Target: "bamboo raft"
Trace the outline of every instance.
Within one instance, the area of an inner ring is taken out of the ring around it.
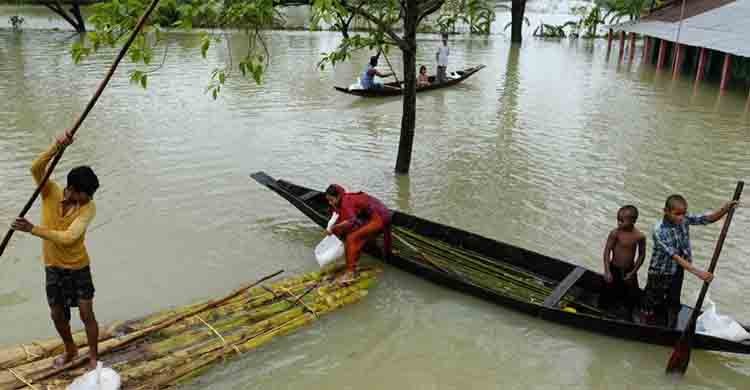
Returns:
[[[244,286],[219,299],[204,301],[152,314],[139,319],[116,323],[100,328],[99,360],[119,373],[123,389],[163,389],[189,381],[218,363],[253,350],[271,341],[274,337],[284,335],[313,322],[319,317],[343,306],[357,302],[366,295],[380,269],[364,268],[355,281],[342,287],[332,280],[340,268],[326,270],[289,278],[264,286],[263,282],[281,273],[280,271],[248,286]],[[27,343],[0,349],[0,389],[65,389],[74,379],[87,371],[85,364],[87,359],[86,336],[82,330],[74,334],[74,339],[79,348],[79,357],[60,369],[53,367],[53,360],[64,350],[60,338]]]

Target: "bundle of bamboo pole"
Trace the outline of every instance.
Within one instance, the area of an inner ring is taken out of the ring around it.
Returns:
[[[402,227],[393,227],[394,240],[393,249],[401,257],[412,261],[422,263],[442,272],[448,273],[466,282],[501,295],[535,304],[542,304],[547,296],[551,294],[554,284],[551,285],[525,270],[487,257],[481,254],[465,249],[452,246],[440,241],[423,236]],[[584,309],[588,312],[603,314],[599,308],[577,301],[567,295],[561,301],[561,307],[571,307],[575,309]]]
[[[332,280],[341,268],[334,268],[290,278],[264,286],[259,283],[243,287],[220,299],[204,301],[154,314],[135,320],[113,324],[103,328],[100,334],[99,353],[102,362],[120,373],[123,389],[157,389],[169,387],[195,377],[218,362],[252,350],[271,341],[274,337],[287,334],[342,306],[357,302],[366,295],[380,269],[364,268],[353,283],[341,286]],[[0,389],[34,388],[39,389],[65,389],[76,377],[85,373],[86,335],[78,331],[73,338],[80,347],[79,358],[62,368],[55,368],[52,361],[64,349],[59,339],[52,339],[0,349]]]

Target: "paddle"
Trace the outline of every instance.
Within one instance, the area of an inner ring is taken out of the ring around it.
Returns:
[[[400,84],[401,83],[398,78],[395,71],[392,66],[385,52],[381,53],[383,54],[384,58],[386,61],[396,82],[396,83]]]
[[[101,94],[113,75],[119,63],[126,54],[129,48],[148,17],[158,4],[159,0],[152,0],[151,4],[141,17],[124,46],[123,46],[104,79],[100,84],[82,113],[76,121],[74,125],[69,132],[71,136],[73,136],[96,103]],[[48,167],[46,172],[38,186],[23,208],[18,217],[24,217],[35,201],[65,151],[64,145],[59,150]],[[0,245],[0,255],[1,257],[14,232],[14,229],[9,229]]]
[[[691,350],[696,325],[696,321],[701,309],[707,291],[710,284],[708,282],[704,282],[697,301],[695,305],[688,323],[685,328],[673,351],[666,368],[666,372],[675,374],[684,375],[690,360]],[[708,272],[713,273],[733,216],[736,206],[730,209],[727,215],[715,248]],[[734,202],[739,200],[743,189],[744,182],[739,180],[733,198]]]

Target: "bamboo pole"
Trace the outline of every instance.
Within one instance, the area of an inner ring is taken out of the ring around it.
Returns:
[[[81,115],[78,118],[70,130],[71,135],[75,134],[98,100],[114,73],[123,57],[124,57],[135,38],[142,28],[149,16],[158,4],[159,0],[152,0],[152,2],[138,21],[130,36],[120,51],[105,77],[100,84]],[[24,217],[44,187],[54,169],[61,158],[66,148],[62,145],[48,167],[44,176],[32,195],[23,208],[18,217]],[[14,229],[9,229],[0,245],[0,255],[1,257],[14,232]]]
[[[382,53],[384,58],[386,61],[396,82],[400,84],[400,82],[395,71],[392,66],[384,50]]]

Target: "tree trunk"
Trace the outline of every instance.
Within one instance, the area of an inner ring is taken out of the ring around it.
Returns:
[[[404,78],[403,91],[403,109],[400,139],[397,159],[395,171],[399,174],[407,174],[410,167],[414,138],[416,115],[416,32],[419,13],[417,0],[406,0],[406,7],[404,18],[404,37],[405,44],[401,48],[403,56],[403,74]]]
[[[511,9],[512,15],[511,38],[511,42],[516,43],[522,43],[522,25],[523,27],[525,8],[526,0],[512,0],[512,5]]]
[[[80,6],[78,2],[74,1],[71,8],[70,7],[70,11],[73,15],[77,23],[76,30],[78,33],[86,32],[86,28],[84,19],[80,11]]]
[[[72,16],[68,14],[59,1],[56,2],[52,2],[44,3],[45,6],[62,17],[65,20],[79,33],[87,32],[86,31],[84,20],[80,12],[80,6],[77,1],[73,3],[70,9]]]

